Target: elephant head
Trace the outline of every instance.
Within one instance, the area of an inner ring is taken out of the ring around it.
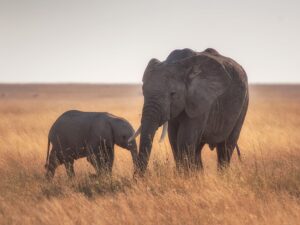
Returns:
[[[166,61],[162,62],[156,59],[151,59],[146,68],[143,77],[143,88],[144,102],[141,121],[141,126],[138,131],[141,133],[140,146],[138,165],[139,172],[144,173],[147,166],[152,146],[153,139],[156,131],[161,125],[166,124],[170,120],[179,116],[184,113],[190,118],[194,118],[200,116],[207,115],[213,102],[221,95],[225,92],[230,83],[230,76],[222,64],[217,58],[215,49],[212,54],[210,49],[201,53],[197,53],[187,49],[173,51],[169,56]],[[167,131],[165,127],[163,134]]]
[[[134,130],[130,124],[126,120],[119,118],[115,118],[109,123],[111,124],[114,142],[117,145],[130,151],[132,157],[134,168],[135,169],[137,168],[138,156],[137,145],[135,140],[133,139],[130,141],[127,140],[134,135]]]

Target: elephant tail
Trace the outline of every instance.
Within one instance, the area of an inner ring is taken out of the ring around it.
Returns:
[[[236,148],[238,156],[240,161],[243,161],[241,159],[241,155],[240,150],[238,144],[236,144]]]
[[[50,144],[50,139],[48,138],[47,152],[46,161],[45,167],[47,170],[49,158]]]

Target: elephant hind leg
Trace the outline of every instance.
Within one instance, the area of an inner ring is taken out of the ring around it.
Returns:
[[[168,134],[169,140],[173,155],[176,166],[176,169],[179,170],[181,162],[181,158],[180,154],[178,150],[177,141],[177,135],[179,126],[177,121],[172,121],[172,120],[168,122]]]
[[[232,154],[234,149],[237,145],[237,142],[239,138],[240,132],[244,122],[248,107],[248,96],[245,100],[242,110],[236,123],[231,133],[227,139],[223,142],[218,144],[217,146],[218,164],[218,168],[222,168],[229,165]]]
[[[236,146],[237,148],[237,142],[241,128],[242,124],[240,123],[238,123],[230,135],[226,140],[222,142],[217,144],[217,150],[218,164],[218,168],[221,169],[225,167],[229,166],[232,155],[235,148]],[[238,152],[239,158],[240,156],[239,149]]]
[[[48,180],[50,180],[54,177],[56,168],[60,165],[62,164],[62,163],[57,156],[57,152],[55,148],[52,148],[49,158],[49,162],[46,166],[46,175],[45,175]]]
[[[245,118],[247,111],[248,104],[248,100],[247,100],[237,121],[231,133],[227,139],[226,141],[226,145],[229,156],[229,161],[231,157],[235,148],[237,148],[237,152],[239,159],[240,157],[240,153],[239,148],[237,145],[237,144],[240,134]]]
[[[228,167],[230,163],[230,161],[234,147],[236,146],[234,145],[233,145],[225,141],[218,144],[217,145],[217,151],[218,165],[218,169],[222,169]]]

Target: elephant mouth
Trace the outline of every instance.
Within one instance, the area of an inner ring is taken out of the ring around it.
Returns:
[[[169,122],[167,121],[171,120],[169,119],[173,117],[171,115],[166,118],[161,120],[158,125],[160,126],[158,127],[165,126],[163,125]]]
[[[168,129],[168,121],[165,122],[160,124],[159,127],[162,126],[163,126],[161,135],[159,141],[160,144],[164,139],[167,133]],[[128,140],[128,145],[138,136],[140,135],[141,131],[141,124],[140,126],[136,131]]]

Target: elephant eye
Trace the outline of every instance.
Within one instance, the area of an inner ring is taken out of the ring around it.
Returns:
[[[177,92],[174,91],[170,92],[170,97],[173,97],[171,98],[175,97],[176,93]]]

